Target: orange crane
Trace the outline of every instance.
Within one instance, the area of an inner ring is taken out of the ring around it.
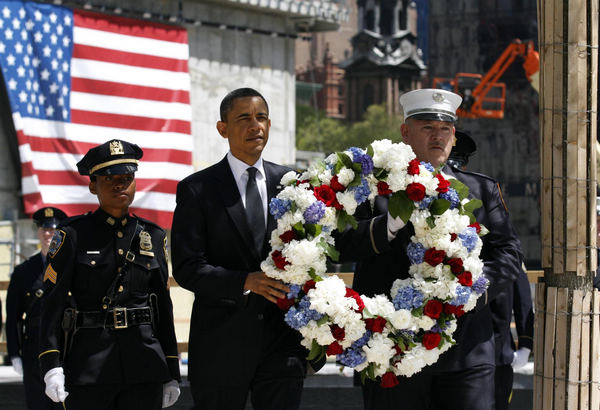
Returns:
[[[468,73],[457,73],[454,78],[443,78],[437,77],[433,79],[433,88],[447,89],[463,96],[463,101],[457,112],[458,117],[471,118],[489,118],[500,119],[504,117],[504,109],[506,89],[506,85],[498,81],[506,70],[513,62],[519,56],[524,58],[523,66],[525,73],[533,88],[539,92],[539,54],[534,49],[533,41],[522,42],[516,38],[504,51],[485,75]]]

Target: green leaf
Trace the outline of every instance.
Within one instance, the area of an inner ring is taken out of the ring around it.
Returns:
[[[463,208],[466,212],[473,213],[474,210],[480,208],[483,204],[481,200],[477,199],[472,199],[464,205],[463,204]]]
[[[306,233],[303,224],[300,222],[298,222],[292,226],[292,228],[296,235],[298,239],[305,239],[306,237]]]
[[[423,315],[423,307],[418,308],[412,309],[411,313],[413,316],[421,318]]]
[[[319,186],[321,185],[321,181],[319,180],[318,176],[314,176],[310,179],[309,183],[313,186]]]
[[[339,257],[340,253],[339,252],[335,247],[328,243],[326,243],[326,251],[325,249],[326,254],[332,261],[337,262],[339,261]]]
[[[384,180],[388,175],[389,174],[388,171],[383,168],[374,168],[373,173],[378,180]]]
[[[323,279],[318,275],[316,273],[314,269],[315,268],[310,268],[308,273],[310,278],[316,282],[322,281]]]
[[[330,320],[328,315],[324,315],[324,316],[320,318],[317,322],[317,325],[320,326],[326,323]]]
[[[307,360],[312,360],[316,359],[325,353],[326,348],[320,345],[319,345],[315,338],[314,340],[313,338],[310,351],[307,357]]]
[[[367,377],[372,380],[375,380],[374,368],[374,364],[370,364],[366,369]]]
[[[431,214],[436,215],[442,215],[445,211],[449,209],[451,205],[450,201],[449,201],[445,199],[437,199],[432,202],[430,206],[430,210]]]
[[[322,225],[318,224],[312,224],[308,223],[304,225],[307,234],[312,236],[313,238],[318,236],[322,231]]]
[[[369,145],[366,150],[366,154],[369,155],[372,159],[374,155],[374,151],[372,145]]]
[[[469,190],[467,186],[461,182],[455,179],[450,179],[450,183],[451,183],[450,187],[456,190],[458,194],[461,201],[468,196]]]
[[[392,194],[389,200],[388,209],[392,217],[400,217],[407,224],[415,208],[414,202],[408,198],[407,193],[403,191],[399,191]]]
[[[290,208],[292,213],[295,213],[297,209],[297,206],[295,202],[291,202],[291,208]]]
[[[350,186],[358,186],[362,185],[362,183],[360,171],[359,172],[355,172],[355,174],[354,179],[347,185]]]
[[[358,224],[353,216],[347,214],[345,210],[341,210],[338,212],[337,227],[338,231],[341,232],[345,231],[346,227],[350,226],[354,229],[358,228]]]
[[[353,161],[352,168],[352,169],[355,173],[360,175],[362,172],[362,164],[354,162]]]
[[[338,152],[336,153],[338,157],[341,161],[342,161],[343,165],[349,169],[352,169],[353,165],[353,161],[352,160],[348,155],[343,152]]]
[[[337,175],[344,166],[343,162],[339,159],[338,160],[335,165],[333,170],[334,175]]]
[[[426,221],[430,229],[436,228],[435,227],[435,219],[431,216],[427,218]]]

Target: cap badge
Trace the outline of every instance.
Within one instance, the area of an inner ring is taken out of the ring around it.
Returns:
[[[441,93],[437,92],[432,94],[432,99],[436,102],[440,103],[444,101],[444,97]]]
[[[145,251],[149,251],[152,250],[152,246],[151,237],[149,233],[145,231],[141,231],[139,235],[140,239],[140,249]]]
[[[46,208],[44,211],[44,216],[48,218],[50,218],[54,217],[54,212],[52,208]]]
[[[122,145],[121,141],[114,140],[116,141],[110,141],[110,154],[113,155],[123,155],[124,153],[123,145]]]

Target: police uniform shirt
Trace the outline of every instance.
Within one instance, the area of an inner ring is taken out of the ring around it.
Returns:
[[[180,380],[177,346],[173,322],[172,305],[167,286],[168,274],[166,248],[166,234],[161,228],[149,221],[130,215],[117,220],[99,208],[96,212],[72,218],[63,224],[55,233],[48,254],[49,260],[44,276],[45,293],[42,302],[42,319],[40,329],[40,363],[43,374],[53,367],[64,366],[67,385],[74,384],[167,382],[172,379]],[[138,325],[120,329],[108,328],[80,328],[73,333],[63,365],[62,360],[64,350],[61,323],[67,303],[67,296],[70,292],[77,310],[85,312],[102,312],[108,290],[124,263],[129,248],[133,256],[115,299],[110,305],[131,308],[148,306],[149,294],[157,294],[158,323]],[[144,228],[140,232],[138,224]]]

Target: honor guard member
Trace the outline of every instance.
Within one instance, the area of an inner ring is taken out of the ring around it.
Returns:
[[[99,207],[95,212],[67,219],[55,232],[48,253],[49,260],[44,275],[44,291],[40,331],[39,361],[46,386],[46,393],[54,402],[63,402],[66,409],[89,410],[128,409],[151,410],[172,405],[178,399],[180,374],[171,300],[168,292],[167,241],[165,232],[157,225],[129,213],[129,207],[134,198],[136,185],[134,174],[143,151],[136,145],[119,140],[113,140],[90,149],[77,165],[79,174],[90,177],[89,191],[98,197]]]
[[[404,142],[411,146],[418,159],[440,168],[446,179],[453,178],[468,186],[470,196],[482,200],[482,207],[473,211],[478,221],[490,231],[482,239],[483,244],[480,256],[484,264],[483,273],[490,282],[487,292],[479,298],[476,307],[457,320],[457,328],[453,335],[456,344],[440,356],[437,362],[410,377],[398,377],[399,384],[392,388],[381,388],[378,382],[367,380],[363,386],[363,398],[366,410],[381,410],[403,408],[415,410],[494,410],[494,384],[495,358],[494,335],[489,304],[503,290],[511,286],[520,273],[521,254],[519,241],[502,202],[496,181],[487,176],[462,170],[446,164],[455,139],[456,110],[462,101],[459,95],[441,89],[422,89],[405,93],[399,98],[406,118],[400,129]],[[358,207],[355,214],[359,228],[344,231],[336,242],[342,259],[357,261],[353,285],[355,290],[368,296],[388,293],[395,280],[408,278],[410,263],[406,250],[414,229],[411,223],[406,224],[399,218],[392,218],[388,211],[388,196],[377,196],[372,208],[368,202]]]
[[[7,316],[6,321],[7,352],[14,370],[23,377],[27,409],[32,410],[57,409],[58,405],[50,400],[44,393],[44,383],[40,375],[38,357],[38,340],[40,313],[40,299],[43,293],[43,286],[42,279],[47,258],[47,254],[52,237],[57,225],[68,216],[61,209],[50,207],[45,207],[36,211],[33,215],[33,219],[37,227],[37,236],[41,247],[40,251],[16,267],[11,276],[7,292],[6,307]]]

